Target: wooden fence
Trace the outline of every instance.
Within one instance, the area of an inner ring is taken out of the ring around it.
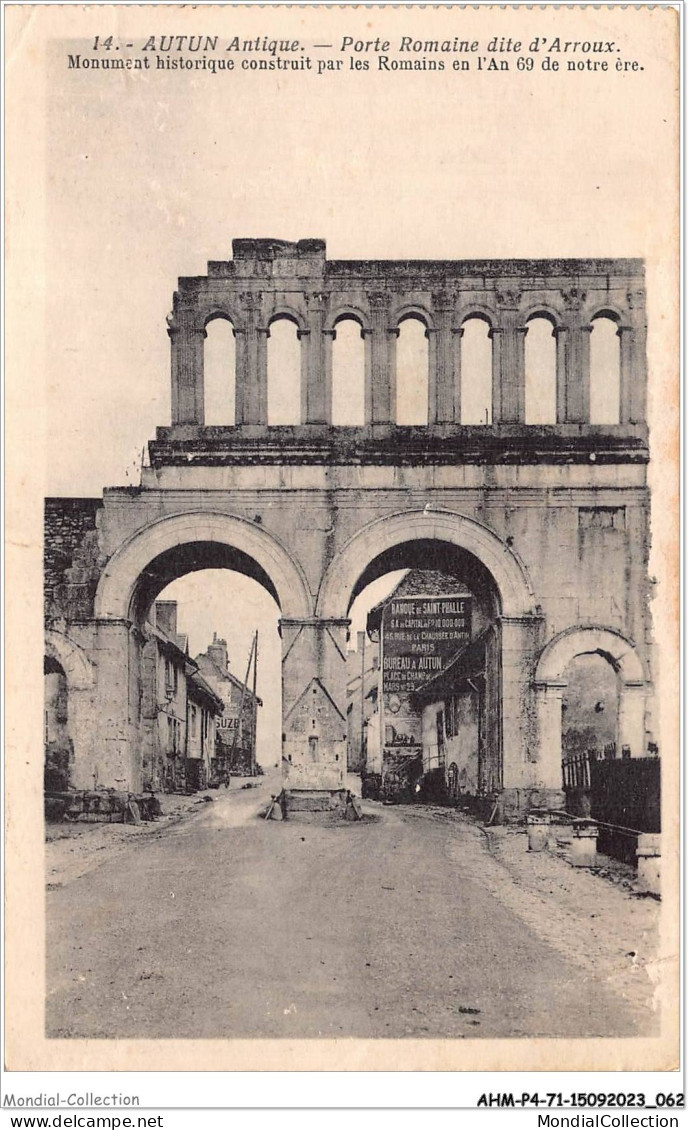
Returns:
[[[635,865],[638,833],[661,831],[660,806],[661,795],[660,788],[661,763],[659,757],[637,758],[614,758],[614,746],[610,745],[601,750],[590,750],[565,758],[562,765],[568,812],[578,816],[588,816],[600,824],[598,843],[600,852]]]

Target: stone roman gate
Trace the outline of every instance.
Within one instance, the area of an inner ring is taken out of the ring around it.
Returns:
[[[153,600],[171,580],[195,569],[229,567],[259,580],[279,604],[283,659],[283,760],[285,788],[296,798],[302,790],[332,792],[343,787],[346,764],[346,653],[350,603],[366,584],[390,569],[417,566],[436,551],[488,578],[493,594],[499,648],[501,801],[504,814],[522,813],[530,803],[556,803],[561,791],[561,711],[566,665],[576,655],[599,652],[615,667],[620,687],[618,741],[638,757],[651,739],[651,631],[649,619],[645,311],[643,263],[639,260],[327,261],[323,241],[239,240],[233,243],[233,260],[209,263],[207,276],[180,278],[167,328],[171,346],[172,421],[157,430],[139,488],[106,488],[101,499],[48,499],[46,510],[46,655],[67,677],[74,787],[141,788],[140,693],[141,628]],[[268,423],[268,354],[273,323],[285,320],[293,325],[300,352],[301,418],[288,425]],[[235,423],[205,425],[204,352],[209,326],[218,318],[232,324],[236,362]],[[397,338],[407,319],[422,323],[427,341],[427,424],[396,423]],[[357,322],[363,341],[364,418],[358,425],[332,426],[333,357],[339,325]],[[548,322],[553,362],[551,420],[531,424],[526,383],[528,339],[536,322]],[[476,331],[488,352],[490,399],[483,423],[467,422],[462,406],[471,385],[466,342]],[[615,404],[607,421],[595,422],[594,342],[597,331],[606,331],[612,347],[602,379],[611,383]]]

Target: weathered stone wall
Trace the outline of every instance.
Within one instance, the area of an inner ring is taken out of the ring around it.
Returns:
[[[76,608],[76,601],[72,607],[65,603],[66,570],[72,567],[77,550],[82,548],[87,534],[95,532],[98,514],[103,504],[101,499],[85,498],[48,498],[45,503],[44,552],[44,592],[46,616],[50,618],[63,613],[71,617]]]

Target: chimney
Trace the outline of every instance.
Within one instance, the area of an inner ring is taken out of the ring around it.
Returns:
[[[158,601],[155,603],[156,615],[156,625],[165,632],[172,636],[177,636],[177,601]]]
[[[224,639],[219,639],[214,631],[212,643],[207,647],[207,656],[224,672],[229,668],[229,662],[227,648],[227,641]]]

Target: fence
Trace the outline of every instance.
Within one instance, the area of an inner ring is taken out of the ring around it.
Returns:
[[[600,822],[599,851],[634,864],[638,838],[632,832],[661,832],[660,799],[660,760],[656,758],[635,758],[612,761],[591,761],[591,786],[590,795],[591,817]],[[615,828],[606,828],[604,824],[615,825]]]
[[[580,789],[589,790],[591,786],[591,764],[603,760],[613,760],[616,756],[616,744],[612,742],[605,745],[602,749],[594,748],[565,757],[562,763],[563,781],[564,789]]]
[[[577,816],[589,817],[600,824],[598,847],[601,852],[628,863],[636,864],[637,835],[642,832],[657,832],[661,831],[660,814],[660,761],[659,757],[641,758],[615,758],[613,743],[601,750],[589,750],[566,758],[562,764],[564,788],[566,793],[568,811]]]

